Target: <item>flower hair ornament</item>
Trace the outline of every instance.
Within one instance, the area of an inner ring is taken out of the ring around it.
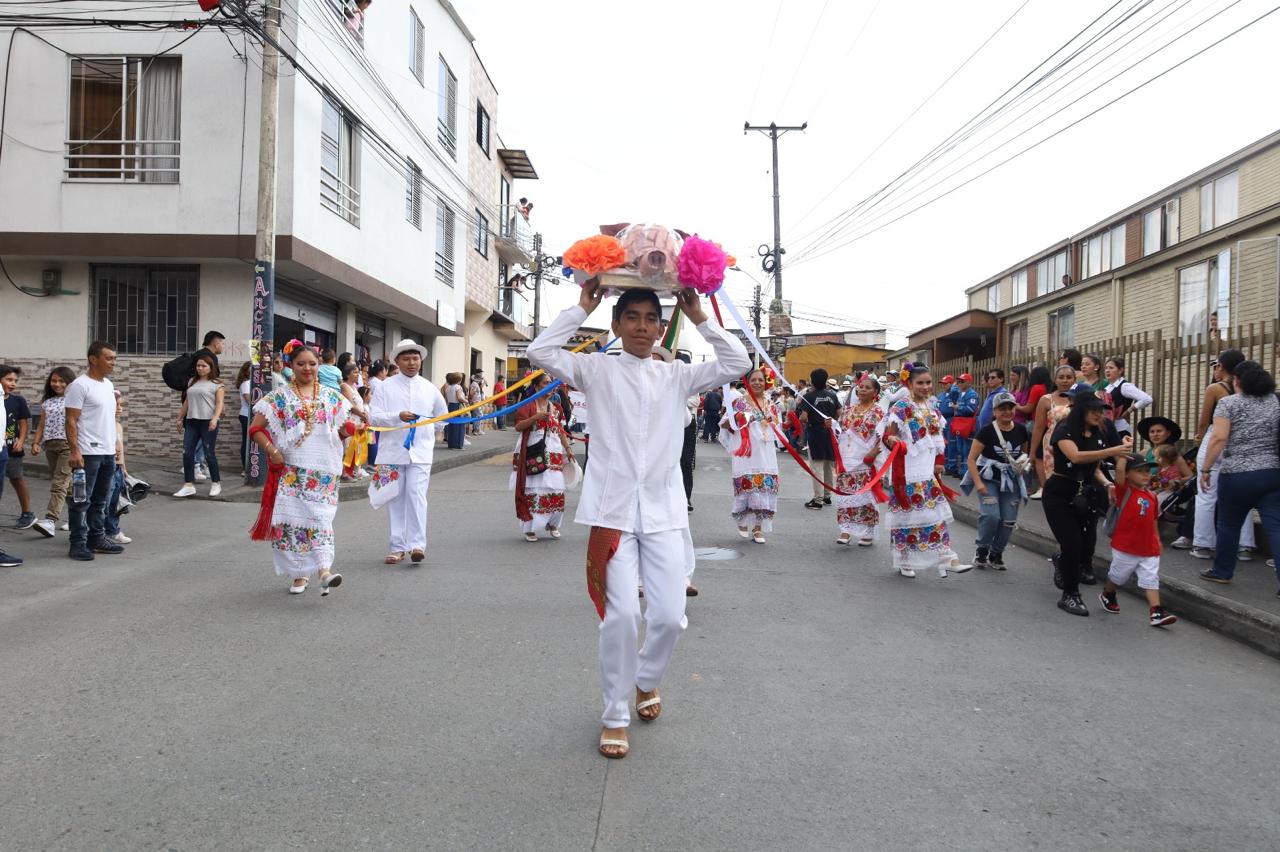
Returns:
[[[917,367],[923,365],[918,365],[913,362],[905,362],[899,372],[899,379],[901,383],[905,385],[909,382],[911,374]]]
[[[290,362],[292,357],[298,352],[304,349],[311,349],[307,345],[295,338],[288,341],[281,350],[283,359],[286,363]]]
[[[703,295],[713,294],[722,287],[726,268],[736,265],[736,259],[725,253],[720,244],[686,232],[658,224],[623,224],[600,226],[601,233],[577,241],[564,252],[563,261],[565,268],[580,286],[595,277],[607,290],[616,291],[640,288],[652,289],[660,293],[674,293],[684,289],[693,289]]]

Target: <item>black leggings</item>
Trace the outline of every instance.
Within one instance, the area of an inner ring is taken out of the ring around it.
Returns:
[[[1079,595],[1079,577],[1084,570],[1092,571],[1092,560],[1096,544],[1097,516],[1091,513],[1082,522],[1072,502],[1079,487],[1075,480],[1053,475],[1047,480],[1041,501],[1047,521],[1060,549],[1059,567],[1062,575],[1064,594]]]

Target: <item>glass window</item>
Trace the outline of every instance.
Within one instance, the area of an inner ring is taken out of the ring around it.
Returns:
[[[476,120],[476,140],[478,145],[487,156],[489,156],[490,150],[490,129],[491,125],[490,116],[482,105],[477,101]]]
[[[1126,240],[1127,236],[1125,223],[1121,223],[1110,231],[1111,252],[1110,263],[1110,269],[1116,269],[1124,265],[1125,261],[1126,245]]]
[[[1208,329],[1208,304],[1209,262],[1194,265],[1179,270],[1179,300],[1178,323],[1179,335],[1186,340],[1193,340],[1197,334],[1206,334]]]
[[[1027,323],[1024,321],[1008,327],[1008,355],[1016,355],[1027,351]]]
[[[412,159],[406,159],[406,220],[416,228],[421,229],[422,225],[422,188],[423,182],[421,170]]]
[[[198,338],[199,267],[195,266],[144,266],[98,265],[92,267],[91,322],[93,337],[107,343],[121,355],[169,355],[195,350]]]
[[[1162,208],[1158,207],[1144,214],[1143,221],[1143,257],[1148,256],[1162,249],[1163,223]]]
[[[477,252],[486,258],[488,255],[488,248],[489,228],[487,219],[478,208],[475,211],[476,220],[474,246]]]
[[[1228,329],[1231,321],[1231,249],[1225,249],[1218,254],[1216,262],[1216,300],[1213,306],[1217,319],[1219,329]]]
[[[1238,172],[1232,171],[1200,186],[1200,228],[1201,232],[1226,224],[1238,217]]]
[[[65,173],[68,180],[112,180],[124,182],[177,183],[179,179],[180,143],[181,61],[179,57],[108,57],[71,59],[68,137],[66,142]]]
[[[1023,269],[1012,274],[1012,297],[1011,304],[1015,306],[1023,303],[1026,299],[1027,281],[1027,270]]]
[[[1213,184],[1211,182],[1202,185],[1200,189],[1200,230],[1202,233],[1213,228]]]
[[[987,311],[994,313],[999,310],[999,283],[990,285],[987,289]]]
[[[1053,352],[1059,352],[1074,345],[1074,306],[1067,306],[1048,314],[1048,351]]]
[[[454,282],[454,236],[455,214],[454,209],[450,208],[442,197],[437,197],[437,209],[435,265],[436,278],[452,287]]]
[[[355,125],[335,103],[325,97],[323,103],[321,133],[320,193],[322,205],[358,227],[360,204],[359,199]]]

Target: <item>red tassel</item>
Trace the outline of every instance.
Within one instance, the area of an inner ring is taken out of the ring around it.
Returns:
[[[943,494],[949,502],[955,502],[958,497],[957,493],[951,489],[938,478],[934,479]]]
[[[268,463],[268,477],[264,486],[260,502],[260,510],[254,526],[250,529],[250,539],[256,541],[265,541],[270,540],[271,536],[273,512],[277,494],[280,477],[284,469],[284,464]]]

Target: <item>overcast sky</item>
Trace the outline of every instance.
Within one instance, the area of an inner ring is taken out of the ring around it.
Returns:
[[[1271,0],[1123,0],[1101,22],[1138,8],[1134,17],[918,178],[882,200],[843,239],[862,234],[1055,131],[1061,135],[915,214],[818,258],[803,254],[812,232],[888,183],[1112,6],[1112,0],[990,0],[979,3],[885,0],[601,3],[582,0],[454,0],[499,91],[498,130],[507,146],[527,149],[541,179],[516,186],[536,204],[533,222],[555,255],[605,222],[660,221],[722,242],[750,274],[763,281],[756,247],[772,240],[770,145],[765,135],[743,133],[743,123],[809,124],[808,132],[787,134],[780,143],[785,297],[798,315],[826,318],[827,324],[797,322],[797,330],[885,326],[902,336],[965,309],[963,289],[1280,127],[1275,53],[1280,37],[1279,12],[1089,119],[1083,115],[1273,7]],[[1055,117],[1050,114],[1198,22],[1223,9],[1219,16]],[[1012,15],[1006,26],[891,139],[889,134]],[[576,288],[562,284],[543,301],[548,314],[576,299]],[[732,272],[727,288],[740,306],[749,301],[753,282]],[[991,149],[997,152],[965,172],[960,168]]]

